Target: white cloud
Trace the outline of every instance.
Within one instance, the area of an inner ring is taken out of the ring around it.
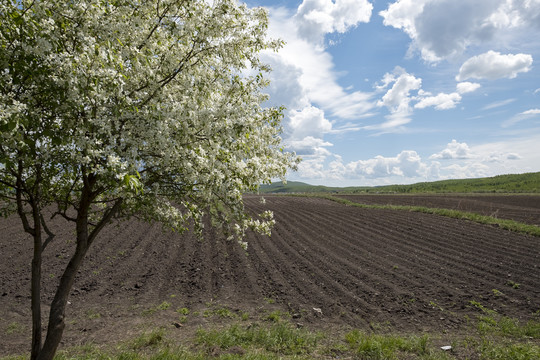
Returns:
[[[338,174],[342,178],[356,178],[360,177],[373,179],[386,178],[390,176],[407,177],[420,177],[425,175],[427,167],[422,161],[420,156],[414,151],[409,150],[405,150],[393,157],[384,157],[379,155],[371,159],[354,161],[344,164],[340,158],[331,163],[330,167],[334,173]]]
[[[488,176],[492,176],[500,174],[504,174],[530,172],[535,172],[540,171],[540,152],[537,151],[540,138],[540,134],[538,130],[534,131],[529,130],[526,135],[510,139],[472,146],[471,149],[483,163],[489,163],[490,170]]]
[[[507,105],[517,100],[515,98],[511,98],[509,99],[508,99],[491,103],[483,107],[482,106],[482,110],[489,110]]]
[[[533,60],[532,56],[527,54],[508,54],[504,55],[494,51],[489,51],[486,53],[472,57],[465,62],[461,67],[459,73],[456,77],[456,80],[461,81],[471,78],[493,80],[501,78],[514,78],[521,72],[528,72],[532,64]]]
[[[540,114],[540,109],[532,109],[525,111],[521,113],[521,115],[525,115],[529,116],[530,115],[536,115]]]
[[[320,44],[323,42],[325,34],[334,32],[343,33],[347,31],[361,22],[366,23],[370,21],[373,5],[366,0],[339,0],[335,1],[329,0],[304,0],[302,4],[300,5],[294,18],[298,27],[298,34],[303,38],[313,43]]]
[[[289,112],[289,133],[291,138],[296,139],[303,139],[309,136],[316,138],[321,138],[332,130],[332,125],[330,121],[325,118],[323,110],[310,105],[300,110],[293,110]]]
[[[382,107],[386,107],[391,114],[385,115],[386,121],[379,124],[363,126],[364,130],[377,130],[382,133],[395,132],[403,130],[402,126],[411,121],[412,110],[410,103],[415,97],[411,95],[411,91],[418,90],[421,92],[421,86],[422,80],[406,72],[403,68],[396,66],[392,73],[386,73],[381,81],[381,84],[375,86],[377,92],[386,91],[380,100],[377,101],[377,106]],[[390,89],[387,88],[391,85]]]
[[[480,162],[470,162],[461,164],[455,163],[445,167],[440,167],[440,179],[458,179],[473,178],[486,177],[490,175],[489,171],[490,167]]]
[[[292,149],[299,155],[304,156],[308,156],[320,158],[322,157],[323,159],[331,155],[330,151],[326,148],[334,145],[319,138],[317,138],[310,136],[306,137],[301,139],[291,139],[286,142],[288,148]]]
[[[440,93],[437,95],[423,98],[413,107],[421,109],[432,106],[439,110],[444,110],[454,108],[461,100],[461,95],[457,93],[452,93],[448,94],[444,93]]]
[[[315,176],[326,160],[332,153],[327,149],[333,145],[323,139],[327,133],[341,133],[359,130],[359,125],[349,123],[341,125],[340,121],[347,120],[357,121],[361,118],[372,116],[371,109],[376,108],[371,94],[345,89],[337,82],[341,75],[335,71],[332,57],[323,47],[300,36],[298,22],[304,21],[299,14],[307,15],[309,6],[314,11],[328,11],[332,19],[332,31],[345,31],[353,25],[352,19],[356,16],[357,21],[359,15],[349,14],[352,1],[305,1],[295,18],[294,12],[284,8],[270,8],[270,13],[269,37],[282,39],[287,43],[278,53],[267,51],[262,54],[262,60],[270,65],[275,70],[269,74],[270,86],[265,89],[270,95],[269,105],[277,106],[284,105],[287,109],[284,122],[284,141],[289,149],[295,151],[303,157],[303,162],[298,171]],[[334,118],[331,123],[329,116]],[[328,26],[325,31],[330,31]]]
[[[430,156],[430,159],[440,159],[444,160],[457,159],[467,159],[471,158],[471,155],[469,147],[466,143],[459,143],[454,139],[449,143],[448,143],[446,148],[440,152]]]
[[[481,85],[477,83],[465,82],[459,82],[456,87],[457,91],[459,94],[463,94],[476,91],[477,89],[481,87]]]
[[[380,155],[370,158],[345,162],[341,156],[325,153],[326,148],[307,156],[302,164],[299,173],[293,174],[295,178],[310,182],[317,181],[338,186],[353,185],[365,185],[369,186],[449,179],[493,176],[503,174],[539,171],[540,153],[536,150],[540,134],[536,132],[529,132],[526,136],[517,138],[471,146],[452,140],[443,151],[425,159],[414,150],[405,150],[392,157],[388,157]],[[326,162],[332,157],[332,161]]]
[[[502,123],[502,127],[509,127],[514,125],[517,123],[531,118],[540,117],[540,109],[531,109],[520,113],[514,116],[508,120]]]
[[[375,106],[371,98],[371,94],[355,91],[348,91],[338,84],[339,74],[335,71],[332,56],[323,49],[299,36],[297,28],[292,20],[293,14],[283,7],[270,10],[270,20],[269,35],[273,38],[281,38],[287,43],[278,53],[268,52],[263,53],[263,60],[270,63],[274,69],[281,69],[277,72],[269,75],[273,87],[269,89],[270,97],[284,100],[288,109],[299,109],[314,102],[329,115],[345,119],[355,120],[365,116]],[[287,99],[295,99],[296,101],[287,101]]]
[[[379,13],[384,19],[383,24],[403,30],[411,39],[410,52],[418,51],[423,59],[429,62],[436,62],[450,58],[456,58],[462,54],[469,48],[474,46],[495,45],[504,45],[512,40],[513,33],[509,31],[530,27],[540,28],[540,0],[477,0],[473,1],[459,0],[397,0],[389,5],[387,9]]]
[[[410,113],[410,108],[409,104],[411,100],[410,93],[411,91],[420,89],[422,80],[408,73],[403,69],[397,66],[394,70],[393,74],[385,74],[383,81],[384,87],[386,87],[393,82],[393,86],[386,93],[377,103],[378,106],[384,106],[388,108],[391,113],[399,113],[406,114]]]

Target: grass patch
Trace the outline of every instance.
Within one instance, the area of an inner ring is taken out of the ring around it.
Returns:
[[[350,349],[356,355],[362,359],[371,359],[375,360],[380,359],[399,359],[404,357],[404,354],[412,354],[420,356],[424,358],[429,355],[433,355],[432,351],[429,347],[430,343],[430,339],[428,335],[418,336],[381,335],[373,334],[368,334],[358,330],[354,330],[345,335],[346,341]]]
[[[231,319],[224,325],[210,325],[206,328],[200,328],[188,337],[178,340],[179,331],[173,327],[162,327],[149,330],[125,342],[104,346],[93,344],[62,349],[54,359],[59,360],[117,359],[122,360],[163,360],[167,359],[190,360],[216,359],[223,360],[241,359],[260,360],[358,359],[383,360],[435,360],[464,359],[493,360],[527,360],[540,359],[540,322],[536,320],[525,323],[501,315],[477,302],[470,302],[478,311],[478,317],[472,321],[467,337],[457,334],[395,334],[389,326],[383,326],[380,331],[369,332],[360,330],[353,330],[346,332],[344,328],[323,332],[315,332],[305,327],[298,327],[281,314],[277,322],[261,319],[254,323],[243,322],[239,319]],[[27,355],[1,358],[5,360],[26,359]],[[440,345],[452,345],[451,351],[442,351]]]
[[[145,316],[151,315],[159,311],[167,310],[171,305],[172,304],[166,301],[164,301],[160,304],[145,310],[142,313],[142,315],[147,315]]]
[[[221,349],[226,350],[235,347],[237,348],[254,350],[259,349],[263,349],[268,352],[277,354],[288,355],[308,354],[314,351],[321,336],[302,329],[297,329],[290,324],[285,322],[281,322],[266,326],[255,325],[247,326],[234,325],[227,329],[221,330],[211,330],[209,331],[200,329],[197,333],[197,343],[205,348],[207,352],[212,350],[216,346]]]
[[[501,219],[497,218],[464,211],[450,209],[436,208],[432,208],[420,206],[390,205],[371,205],[353,202],[343,198],[323,194],[321,195],[299,195],[302,196],[314,196],[326,199],[349,206],[371,209],[380,209],[397,210],[439,215],[456,219],[460,219],[472,221],[477,223],[497,226],[503,229],[516,232],[530,235],[540,237],[540,227],[535,225],[526,224],[512,220],[506,219]]]
[[[5,332],[7,335],[18,334],[22,333],[25,331],[24,326],[17,322],[11,322],[7,327],[5,331]]]

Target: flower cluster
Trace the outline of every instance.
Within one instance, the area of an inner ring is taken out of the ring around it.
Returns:
[[[267,234],[274,220],[266,213],[255,219],[245,214],[241,195],[284,174],[297,163],[296,155],[281,150],[281,108],[263,108],[266,65],[259,61],[259,52],[264,49],[279,49],[280,42],[266,39],[267,15],[263,9],[249,9],[233,0],[193,1],[168,0],[152,1],[125,0],[37,1],[1,1],[0,44],[0,139],[0,195],[9,200],[19,178],[28,183],[38,184],[40,201],[44,205],[55,203],[64,210],[81,207],[81,194],[86,190],[98,206],[90,208],[97,217],[122,198],[121,215],[143,214],[145,218],[162,222],[167,226],[180,231],[185,230],[187,219],[193,219],[197,227],[202,228],[204,213],[222,224],[228,224],[240,238],[248,227]]]

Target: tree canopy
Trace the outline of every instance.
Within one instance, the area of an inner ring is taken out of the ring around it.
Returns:
[[[150,218],[164,222],[173,229],[182,230],[188,217],[199,219],[203,210],[229,209],[218,214],[245,226],[240,194],[276,177],[282,177],[293,162],[292,155],[282,151],[279,138],[281,114],[280,109],[260,107],[266,97],[261,90],[267,84],[262,73],[269,69],[259,61],[258,53],[264,49],[277,49],[280,43],[266,40],[266,11],[237,5],[234,0],[206,1],[97,1],[2,1],[0,105],[0,125],[2,140],[0,151],[2,197],[12,199],[18,178],[28,185],[39,183],[39,196],[35,195],[41,206],[56,202],[64,216],[71,205],[77,207],[84,181],[93,181],[94,202],[101,204],[100,214],[118,199],[122,199],[122,213],[143,213]],[[30,196],[32,189],[26,188],[22,195]],[[173,206],[174,200],[183,207]]]
[[[246,213],[242,201],[242,194],[285,174],[298,160],[295,155],[283,150],[280,139],[282,108],[264,107],[267,66],[260,61],[259,55],[262,50],[277,50],[282,43],[266,38],[267,14],[262,8],[251,9],[232,0],[0,0],[0,206],[4,215],[17,212],[25,230],[34,237],[34,261],[55,236],[48,229],[43,210],[53,208],[53,214],[75,223],[80,259],[103,227],[113,219],[136,215],[150,221],[157,221],[174,230],[184,231],[191,220],[200,231],[206,213],[229,234],[241,239],[247,227],[266,233],[273,223],[271,212],[255,216]],[[33,265],[33,285],[39,278],[40,263]],[[70,287],[74,280],[66,280],[65,287]]]

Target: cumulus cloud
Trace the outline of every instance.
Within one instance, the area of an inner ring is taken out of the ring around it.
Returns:
[[[361,22],[366,23],[370,21],[373,5],[366,0],[304,0],[302,4],[300,5],[294,18],[298,27],[298,34],[303,38],[313,43],[321,44],[325,34],[337,32],[344,33]]]
[[[413,107],[421,109],[432,106],[439,110],[444,110],[454,108],[461,100],[461,95],[457,93],[452,93],[448,94],[444,93],[440,93],[435,96],[424,97]]]
[[[348,185],[378,185],[462,178],[473,178],[528,171],[538,171],[538,165],[540,161],[540,154],[537,150],[538,132],[530,133],[525,137],[510,139],[494,143],[488,143],[472,146],[452,140],[442,151],[426,159],[414,150],[403,150],[396,155],[390,157],[379,155],[365,159],[346,161],[340,156],[326,152],[325,144],[321,144],[317,151],[305,157],[301,170],[294,176],[301,179],[310,181],[316,179],[339,186]],[[319,140],[311,139],[315,144]]]
[[[307,24],[318,19],[317,11],[328,13],[333,19],[330,27],[324,27],[325,31],[345,31],[354,25],[359,15],[350,14],[352,1],[310,1],[306,0],[297,13],[285,8],[270,8],[270,14],[269,37],[282,39],[287,43],[278,53],[267,51],[261,54],[262,60],[270,65],[274,71],[269,74],[270,86],[265,89],[271,97],[267,104],[274,106],[285,105],[286,109],[284,122],[284,142],[289,150],[295,151],[304,158],[298,172],[314,177],[323,176],[319,172],[328,157],[334,156],[328,149],[334,144],[325,140],[325,136],[330,133],[341,133],[359,130],[359,125],[348,122],[342,125],[343,120],[349,121],[372,116],[370,110],[376,106],[371,94],[344,88],[337,81],[341,75],[334,68],[332,56],[318,43],[305,38],[300,33],[300,23]]]
[[[316,138],[322,138],[324,134],[330,132],[332,129],[332,125],[330,121],[325,118],[324,111],[316,107],[310,105],[300,110],[294,110],[289,112],[289,134],[292,139],[303,139],[309,136]]]
[[[394,84],[377,103],[378,106],[385,106],[393,113],[398,113],[407,114],[410,112],[410,108],[409,104],[411,100],[410,92],[414,90],[420,89],[422,80],[408,73],[403,69],[397,66],[392,74],[387,73],[383,78],[383,85],[378,88],[383,89],[392,83]]]
[[[459,94],[463,94],[473,92],[477,90],[477,89],[481,87],[481,85],[477,83],[465,82],[459,82],[456,87],[457,91]]]
[[[454,139],[449,143],[448,143],[446,148],[440,152],[430,156],[430,159],[440,159],[444,160],[457,159],[467,159],[471,158],[471,155],[469,147],[466,143],[459,143]]]
[[[472,46],[490,44],[499,44],[512,29],[519,29],[526,26],[540,28],[540,2],[536,0],[483,0],[467,1],[445,0],[398,0],[388,5],[387,9],[379,13],[383,18],[384,25],[403,30],[411,39],[410,52],[419,52],[422,58],[429,62],[436,62],[461,55],[468,48]]]
[[[459,73],[456,77],[456,80],[461,81],[471,78],[493,80],[501,78],[515,78],[520,73],[529,71],[533,61],[532,56],[527,54],[506,54],[506,55],[493,51],[487,51],[489,52],[472,57],[466,61],[461,67]]]
[[[386,157],[379,155],[371,159],[354,161],[344,164],[340,158],[331,163],[330,166],[333,172],[343,178],[356,178],[360,177],[373,179],[384,178],[391,176],[406,177],[410,177],[414,178],[424,176],[427,170],[427,165],[423,163],[421,158],[416,151],[409,150],[405,150],[393,157]]]
[[[289,10],[282,8],[275,8],[270,13],[270,22],[269,33],[271,37],[284,39],[286,44],[278,53],[266,52],[262,55],[263,60],[271,64],[273,69],[280,69],[279,71],[269,74],[272,86],[269,90],[271,98],[281,99],[288,109],[300,109],[309,104],[315,103],[331,116],[336,116],[343,119],[357,119],[365,116],[375,106],[371,94],[358,91],[348,91],[338,84],[338,79],[340,75],[334,68],[333,60],[330,54],[321,48],[301,37],[292,19],[293,15]]]

